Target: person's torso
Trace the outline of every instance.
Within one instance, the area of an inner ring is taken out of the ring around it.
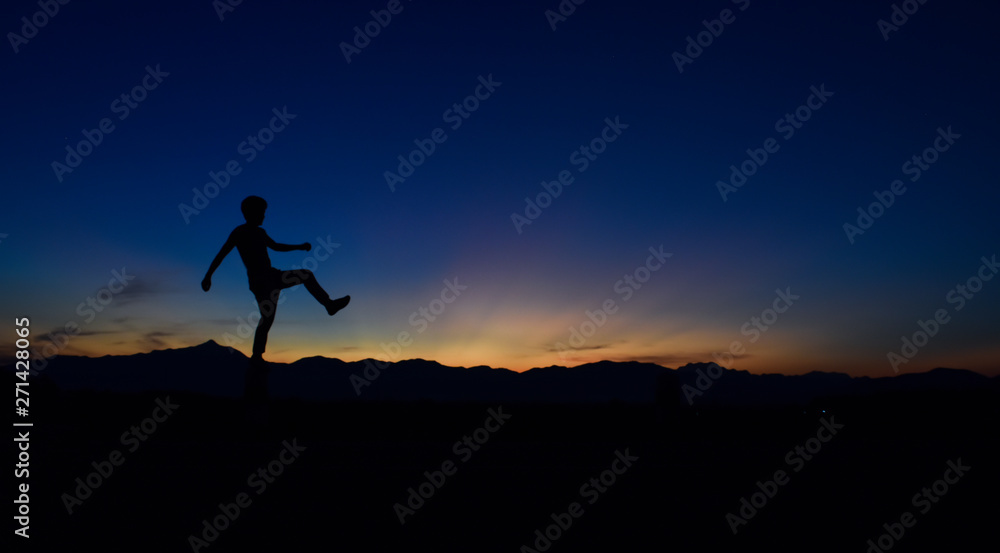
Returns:
[[[267,251],[267,235],[264,229],[256,226],[243,225],[234,230],[233,234],[235,245],[246,268],[248,276],[252,281],[255,277],[266,275],[272,268]]]

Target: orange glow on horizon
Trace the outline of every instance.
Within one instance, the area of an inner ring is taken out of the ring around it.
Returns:
[[[743,354],[731,355],[726,352],[740,337],[739,333],[698,330],[664,321],[654,325],[624,318],[611,319],[591,336],[571,342],[571,327],[579,328],[582,316],[573,309],[560,313],[538,308],[535,313],[525,314],[512,305],[469,304],[434,322],[423,334],[404,324],[386,336],[374,336],[374,328],[359,336],[357,327],[348,325],[344,333],[324,341],[298,331],[313,325],[309,320],[274,327],[264,359],[278,363],[291,363],[305,357],[322,356],[352,362],[370,358],[393,361],[419,358],[457,367],[485,366],[520,371],[556,365],[571,367],[604,360],[649,362],[673,369],[691,363],[714,361],[728,368],[756,373],[804,374],[813,371],[840,372],[855,376],[895,376],[883,351],[848,351],[817,339],[802,329],[776,329],[756,343],[743,342]],[[93,328],[97,332],[71,337],[63,348],[47,347],[38,335],[32,343],[38,353],[98,357],[106,355],[124,355],[195,346],[210,339],[226,347],[228,337],[238,339],[231,346],[249,357],[253,336],[235,337],[235,324],[201,328],[186,324],[171,332],[158,330],[158,321],[151,321],[148,326],[116,331]],[[937,367],[969,369],[991,377],[999,374],[1000,345],[957,351],[924,350],[900,368],[899,373],[925,372]],[[560,356],[559,344],[579,346]]]

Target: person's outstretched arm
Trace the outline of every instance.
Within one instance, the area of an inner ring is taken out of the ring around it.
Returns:
[[[283,252],[299,250],[311,251],[311,244],[305,243],[296,245],[282,244],[276,242],[267,235],[267,246],[276,251]]]
[[[235,244],[230,236],[220,250],[212,262],[202,282],[202,287],[205,292],[209,291],[211,284],[211,276],[219,266],[223,260],[233,248]]]

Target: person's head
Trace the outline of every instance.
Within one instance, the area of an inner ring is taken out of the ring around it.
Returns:
[[[262,224],[267,204],[263,198],[256,196],[248,196],[241,204],[241,210],[248,224],[258,225]]]

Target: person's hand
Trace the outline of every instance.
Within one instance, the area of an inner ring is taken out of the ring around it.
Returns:
[[[211,281],[210,277],[206,276],[203,280],[201,284],[203,290],[207,292],[210,289],[211,285]]]
[[[302,244],[302,249],[308,252],[309,251],[311,251],[311,244],[307,242],[307,243]]]

